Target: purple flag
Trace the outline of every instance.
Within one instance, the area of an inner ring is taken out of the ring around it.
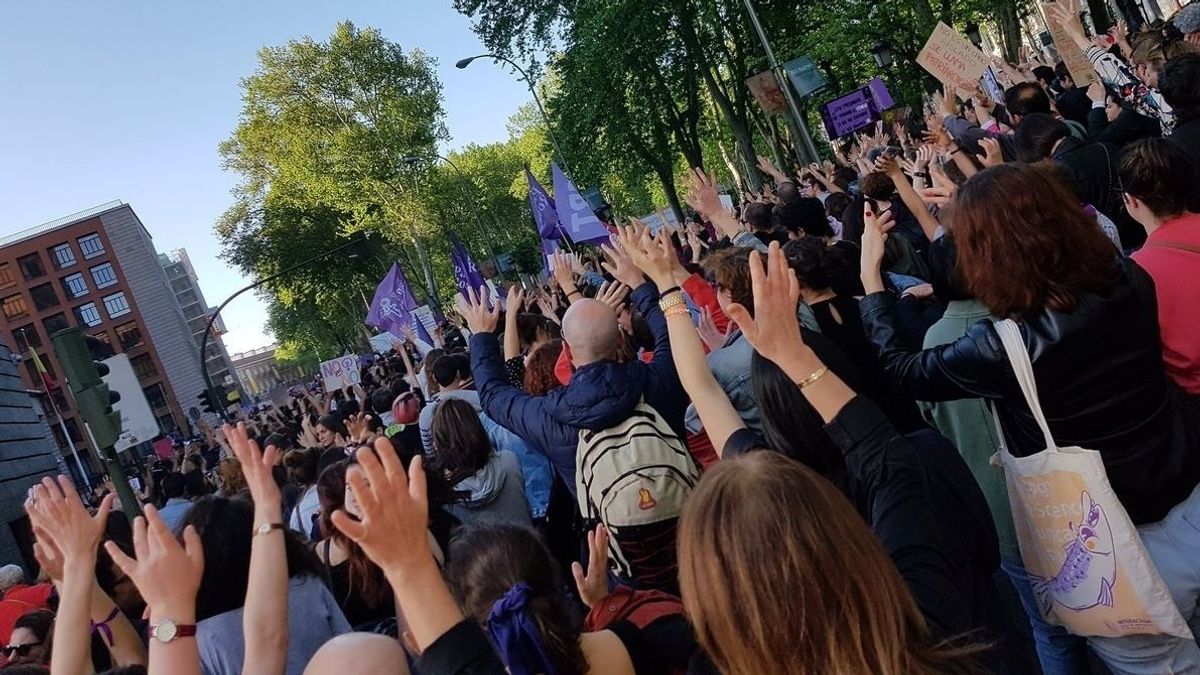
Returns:
[[[556,205],[559,219],[570,238],[576,242],[607,242],[611,233],[595,214],[588,203],[556,164],[551,163],[551,167],[556,198]]]
[[[542,250],[545,266],[545,270],[547,274],[552,274],[552,268],[550,262],[550,256],[554,253],[559,251],[560,247],[557,240],[551,239],[542,239]]]
[[[469,297],[467,289],[473,289],[477,292],[480,287],[485,285],[484,280],[471,256],[453,231],[450,235],[452,245],[450,257],[458,290],[465,297]]]
[[[549,195],[546,191],[538,182],[527,167],[526,171],[530,194],[530,204],[536,226],[542,239],[558,239],[561,235],[558,225],[558,217],[554,200]]]
[[[365,323],[381,330],[391,331],[394,327],[412,324],[411,311],[418,306],[406,279],[398,263],[394,263],[388,273],[378,286],[373,298]]]

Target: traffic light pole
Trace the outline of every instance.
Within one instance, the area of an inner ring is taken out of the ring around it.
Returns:
[[[92,431],[90,424],[84,421],[84,427],[92,444],[97,448],[97,454],[103,462],[113,484],[114,489],[120,500],[122,509],[132,525],[135,518],[141,515],[140,501],[134,493],[115,450],[113,446],[100,448]]]
[[[212,332],[212,328],[223,309],[235,299],[244,293],[339,252],[365,243],[365,236],[359,236],[349,242],[307,259],[240,289],[230,296],[220,304],[209,319],[202,337],[199,351],[202,375],[211,401],[215,402],[220,400],[220,394],[210,375],[207,362],[206,351]],[[235,419],[228,413],[228,406],[226,401],[220,401],[218,414],[223,422],[232,423]]]

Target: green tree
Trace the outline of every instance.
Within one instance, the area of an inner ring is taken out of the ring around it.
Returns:
[[[387,260],[401,258],[415,283],[436,299],[435,277],[425,241],[430,229],[406,175],[405,156],[428,154],[447,135],[442,121],[441,90],[430,59],[418,50],[407,52],[374,29],[361,29],[343,21],[325,43],[303,38],[260,50],[258,71],[243,80],[243,110],[233,135],[219,147],[224,166],[240,175],[233,204],[215,227],[223,242],[223,256],[246,274],[261,278],[343,242],[356,231],[375,230],[383,236],[372,238],[373,255],[361,261],[332,260],[320,267],[301,270],[266,286],[263,294],[268,303],[268,325],[292,352],[329,350],[348,346],[362,336],[363,297],[382,275]]]

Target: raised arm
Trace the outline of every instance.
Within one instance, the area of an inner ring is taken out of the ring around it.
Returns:
[[[876,162],[875,168],[891,177],[903,203],[918,221],[927,239],[931,242],[938,237],[937,232],[940,225],[931,213],[915,189],[906,179],[902,170],[896,160],[882,155]]]
[[[521,355],[520,350],[520,339],[517,318],[524,305],[524,291],[518,283],[509,287],[507,295],[504,337],[504,358],[506,362]]]
[[[714,449],[720,454],[733,433],[744,427],[744,423],[709,369],[702,344],[679,289],[674,284],[673,262],[675,258],[668,239],[660,236],[657,240],[651,239],[648,233],[643,233],[639,238],[627,237],[624,246],[632,262],[653,281],[663,295],[660,301],[665,310],[655,307],[657,315],[665,322],[669,340],[672,365],[683,388],[694,404]]]
[[[98,549],[114,499],[112,492],[106,496],[93,517],[87,513],[74,487],[66,477],[58,476],[57,481],[47,478],[33,488],[25,507],[37,538],[37,546],[41,551],[40,557],[62,560],[59,588],[60,599],[55,624],[55,638],[51,655],[51,675],[86,675],[93,672],[90,647],[90,620],[94,574]]]
[[[271,473],[279,454],[276,446],[268,446],[265,452],[260,452],[257,443],[248,436],[244,424],[235,427],[226,424],[225,432],[234,454],[240,462],[254,505],[254,517],[248,585],[244,604],[243,625],[246,646],[242,672],[248,675],[275,675],[284,673],[289,636],[288,615],[288,571],[285,546],[286,530],[280,520],[282,497]]]

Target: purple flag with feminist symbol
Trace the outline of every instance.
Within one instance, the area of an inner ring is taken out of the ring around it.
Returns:
[[[571,239],[576,242],[591,243],[608,241],[610,232],[595,214],[592,208],[558,166],[552,162],[551,166],[559,221]]]
[[[381,330],[392,331],[396,327],[411,325],[414,320],[410,313],[418,306],[407,281],[398,263],[394,263],[388,273],[378,286],[369,309],[365,323]]]
[[[531,210],[540,236],[543,240],[555,240],[560,238],[561,234],[558,224],[558,216],[554,201],[536,179],[527,167],[526,169],[527,180],[529,185]]]
[[[477,291],[480,287],[485,285],[484,280],[470,254],[455,233],[450,233],[451,243],[451,251],[450,258],[457,287],[464,297],[469,297],[466,289],[473,289]]]

